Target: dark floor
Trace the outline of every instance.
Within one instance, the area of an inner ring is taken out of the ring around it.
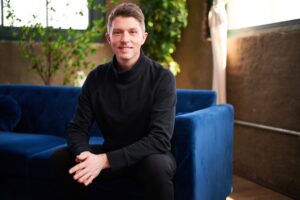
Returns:
[[[292,200],[292,199],[279,193],[275,192],[271,190],[249,181],[241,177],[234,175],[233,180],[233,184],[234,190],[232,194],[228,197],[227,196],[226,200]]]

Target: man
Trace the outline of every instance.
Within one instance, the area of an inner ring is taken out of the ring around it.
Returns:
[[[147,37],[145,30],[144,16],[140,8],[132,3],[123,3],[118,5],[113,9],[108,18],[106,38],[114,54],[112,61],[98,67],[89,74],[81,90],[75,114],[68,128],[68,149],[62,149],[54,153],[52,160],[55,178],[62,188],[66,199],[72,196],[83,198],[79,192],[84,188],[88,188],[95,183],[107,180],[111,177],[117,178],[126,176],[135,180],[144,187],[144,199],[155,200],[174,200],[174,194],[172,181],[176,168],[176,162],[170,151],[174,124],[176,99],[175,78],[169,71],[143,54],[141,48]],[[89,137],[88,131],[94,119],[104,136],[104,143],[101,148],[88,144]]]

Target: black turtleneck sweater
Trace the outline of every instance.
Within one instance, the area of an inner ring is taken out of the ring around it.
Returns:
[[[103,149],[107,154],[110,165],[112,170],[116,170],[136,163],[150,154],[163,153],[170,151],[171,147],[171,139],[173,132],[175,116],[176,93],[175,78],[171,72],[141,53],[140,57],[136,64],[128,71],[122,72],[118,72],[117,62],[115,57],[108,63],[99,66],[89,74],[81,90],[75,114],[68,128],[68,144],[74,154],[77,155],[84,151],[91,151],[88,141],[89,137],[88,132],[89,128],[95,119],[103,135],[104,139]]]

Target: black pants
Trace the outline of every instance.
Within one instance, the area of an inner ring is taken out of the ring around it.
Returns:
[[[88,186],[77,183],[67,171],[76,164],[74,155],[70,152],[68,148],[62,148],[56,151],[55,151],[50,160],[50,164],[52,171],[53,185],[57,193],[57,199],[70,199],[74,200],[79,199],[81,200],[90,198],[97,189],[97,186],[105,186],[109,187],[121,180],[124,180],[124,183],[134,183],[142,189],[142,195],[141,199],[148,200],[174,200],[173,178],[176,170],[176,163],[172,153],[158,154],[154,154],[147,157],[138,163],[134,165],[114,172],[109,169],[102,170],[98,177],[93,180],[93,183]],[[91,145],[93,153],[99,154],[103,152],[100,145]],[[115,191],[113,187],[111,195],[120,194],[119,191]],[[127,199],[124,195],[121,199]],[[101,200],[101,193],[98,199]],[[128,187],[128,184],[123,185]]]

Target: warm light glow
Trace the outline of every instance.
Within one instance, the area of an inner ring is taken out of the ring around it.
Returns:
[[[234,198],[228,197],[227,196],[226,200],[236,200]]]
[[[228,29],[236,29],[267,24],[291,20],[296,19],[300,19],[300,11],[299,13],[300,5],[300,0],[229,0],[227,5],[228,17]]]

